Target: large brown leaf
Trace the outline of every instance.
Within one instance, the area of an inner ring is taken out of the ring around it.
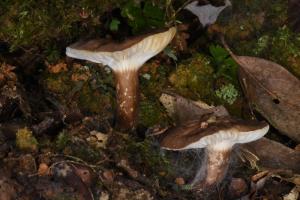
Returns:
[[[238,56],[232,53],[223,39],[223,42],[225,46],[235,60],[240,65],[239,72],[239,77],[245,93],[248,99],[255,109],[259,112],[276,128],[282,133],[299,142],[300,142],[300,81],[283,67],[276,63],[263,59],[254,57],[242,56]]]
[[[265,138],[249,143],[241,145],[248,149],[259,157],[259,161],[260,165],[266,168],[277,169],[286,169],[291,170],[296,173],[300,173],[300,151],[295,150],[287,147],[275,141]]]

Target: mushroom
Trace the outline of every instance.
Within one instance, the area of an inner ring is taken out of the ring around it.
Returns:
[[[190,149],[195,149],[206,148],[204,160],[194,179],[191,184],[196,190],[201,191],[205,188],[207,188],[221,182],[226,174],[230,159],[230,155],[234,145],[238,143],[246,143],[257,140],[265,135],[269,129],[269,125],[263,121],[249,121],[234,119],[230,117],[223,117],[221,118],[213,118],[196,120],[190,121],[181,126],[175,127],[166,131],[163,138],[160,143],[161,147],[168,150],[178,151]]]
[[[176,28],[174,27],[169,28],[169,29],[162,31],[129,38],[125,41],[120,43],[106,40],[104,39],[96,40],[92,40],[84,42],[78,42],[66,48],[66,55],[74,58],[86,60],[107,65],[111,68],[115,76],[117,100],[117,128],[124,130],[128,130],[134,128],[136,121],[138,102],[138,70],[145,62],[163,50],[173,38],[176,32]]]
[[[184,9],[188,10],[198,17],[198,18],[200,22],[203,26],[204,27],[208,26],[216,22],[217,19],[220,13],[227,7],[232,5],[230,1],[231,0],[225,0],[225,5],[223,6],[216,7],[210,4],[208,4],[200,6],[198,5],[198,1],[194,1],[187,5]]]

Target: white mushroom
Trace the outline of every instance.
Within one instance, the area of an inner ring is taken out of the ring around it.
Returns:
[[[138,92],[138,70],[146,61],[160,52],[165,48],[175,35],[176,29],[173,27],[161,32],[157,32],[134,37],[128,39],[121,43],[114,42],[106,40],[92,40],[85,42],[79,42],[67,47],[66,52],[67,56],[90,61],[107,65],[111,68],[115,76],[118,109],[117,110],[117,127],[123,130],[126,130],[134,128],[136,121],[138,102],[139,95]]]
[[[160,144],[163,149],[178,151],[189,149],[195,149],[206,148],[204,161],[201,167],[198,171],[197,174],[191,184],[198,190],[200,190],[214,185],[222,181],[226,173],[229,164],[231,151],[234,145],[240,143],[246,143],[254,141],[264,136],[269,131],[269,125],[265,122],[239,120],[227,117],[223,117],[212,121],[208,120],[197,120],[189,122],[181,126],[170,129],[165,133],[165,137],[162,139]],[[202,126],[203,122],[207,122],[207,126]]]

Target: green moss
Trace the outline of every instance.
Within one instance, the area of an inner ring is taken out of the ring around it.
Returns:
[[[63,132],[60,132],[56,139],[55,144],[56,148],[59,150],[63,150],[71,140],[70,136],[68,135],[66,131],[61,131]]]
[[[105,113],[105,111],[111,110],[113,106],[111,102],[113,102],[112,92],[110,86],[112,83],[112,76],[107,74],[104,70],[100,70],[96,68],[86,66],[82,66],[78,64],[74,64],[72,68],[67,71],[55,73],[49,73],[51,72],[44,73],[44,84],[47,89],[55,96],[60,103],[66,106],[73,104],[77,105],[82,111],[94,113]],[[71,97],[70,99],[65,97]]]
[[[67,73],[61,73],[57,74],[50,74],[46,75],[45,84],[48,90],[53,93],[60,94],[65,94],[69,92],[71,87],[70,86],[70,81],[68,76]]]
[[[96,0],[72,1],[68,0],[64,1],[60,0],[32,1],[15,0],[13,1],[0,1],[0,8],[1,11],[0,16],[1,25],[0,30],[0,40],[5,41],[11,44],[11,50],[14,50],[20,47],[39,47],[46,50],[52,48],[54,43],[61,42],[64,47],[72,40],[75,38],[86,35],[93,32],[97,32],[97,27],[100,23],[99,18],[109,7],[113,6],[117,7],[126,1],[115,0],[111,1],[105,0]]]
[[[162,122],[166,122],[166,116],[163,110],[164,110],[161,106],[159,102],[155,101],[155,102],[148,100],[144,100],[140,102],[139,119],[139,123],[146,127],[150,127],[156,124],[160,124]]]
[[[280,64],[285,67],[297,76],[300,77],[300,34],[296,34],[291,31],[287,26],[283,26],[272,32],[268,32],[257,39],[256,45],[253,51],[257,56],[267,58],[265,59],[271,60]]]
[[[221,20],[222,28],[226,34],[226,39],[233,51],[238,55],[243,55],[261,57],[275,62],[285,67],[296,76],[300,77],[300,35],[292,32],[286,25],[287,19],[287,5],[286,1],[282,0],[275,1],[271,3],[267,0],[259,1],[256,0],[252,1],[247,1],[233,0],[232,5],[233,3],[232,15],[230,20]]]
[[[163,156],[159,153],[160,149],[155,147],[150,139],[146,139],[142,142],[138,142],[134,141],[131,137],[128,141],[127,145],[126,150],[131,161],[141,168],[142,169],[147,170],[149,170],[141,173],[151,174],[152,177],[158,176],[158,174],[161,170],[164,171],[169,170],[170,168],[168,160]]]
[[[79,93],[78,101],[80,108],[84,109],[83,110],[95,113],[102,113],[109,108],[111,108],[111,106],[110,102],[112,101],[112,97],[108,94],[105,95],[100,93],[99,90],[95,89],[92,89],[90,85],[85,83]]]
[[[95,149],[94,149],[86,144],[83,144],[73,143],[69,146],[71,150],[71,155],[81,159],[88,162],[94,162],[100,159],[101,157],[101,152]]]
[[[207,58],[200,54],[197,54],[188,60],[180,64],[179,65],[175,72],[172,73],[169,78],[170,81],[173,85],[182,95],[191,97],[192,98],[198,98],[208,103],[211,103],[214,97],[213,86],[213,68],[210,62]]]
[[[145,64],[142,68],[142,71],[140,75],[140,86],[142,94],[148,98],[153,99],[154,97],[159,98],[159,97],[161,93],[166,87],[168,83],[168,79],[167,77],[170,70],[169,66],[162,65],[156,61],[152,61],[154,62],[149,62]]]
[[[38,149],[38,143],[34,136],[33,136],[31,131],[26,127],[22,129],[19,129],[16,134],[16,145],[20,150],[29,151],[37,151]]]

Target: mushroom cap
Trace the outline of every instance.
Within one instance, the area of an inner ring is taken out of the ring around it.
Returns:
[[[191,121],[181,126],[175,127],[166,131],[164,138],[161,140],[160,144],[163,149],[174,150],[180,150],[189,149],[210,147],[212,148],[223,149],[223,150],[231,148],[234,144],[239,143],[246,143],[257,140],[262,137],[267,133],[269,129],[269,125],[264,121],[251,121],[239,120],[227,117],[225,118],[220,118],[213,120],[197,120]]]
[[[197,16],[200,22],[204,27],[211,24],[215,23],[220,13],[227,7],[232,5],[230,1],[231,0],[225,0],[225,5],[223,6],[216,7],[210,4],[202,5],[203,6],[198,6],[198,1],[194,1],[187,5],[185,8],[186,9],[193,13],[193,14]]]
[[[96,40],[84,41],[78,42],[66,48],[66,55],[70,57],[91,61],[97,63],[101,63],[110,67],[114,70],[122,70],[120,71],[138,69],[149,59],[157,54],[164,49],[173,38],[176,32],[176,27],[172,27],[168,29],[160,32],[150,33],[130,38],[120,43],[113,41],[104,39]]]

